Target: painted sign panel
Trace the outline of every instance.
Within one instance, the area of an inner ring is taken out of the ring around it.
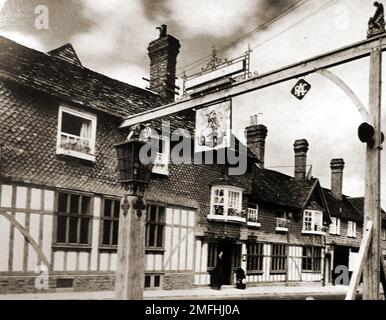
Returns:
[[[196,111],[196,120],[195,143],[195,152],[201,152],[230,147],[231,121],[231,101],[227,101],[222,103],[200,109]]]
[[[297,99],[302,100],[310,90],[311,89],[311,85],[306,81],[302,79],[300,80],[299,80],[293,88],[291,92]]]

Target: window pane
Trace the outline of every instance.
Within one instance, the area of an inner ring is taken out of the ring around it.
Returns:
[[[69,195],[65,193],[59,193],[58,200],[58,212],[62,212],[63,213],[68,212],[67,209],[67,203],[68,197]]]
[[[114,202],[114,217],[119,218],[120,210],[120,201],[116,200]]]
[[[156,288],[160,287],[160,276],[155,276],[154,279],[154,287]]]
[[[113,236],[112,245],[117,245],[118,243],[119,224],[119,222],[118,221],[114,221],[113,224]]]
[[[80,243],[83,244],[88,244],[89,240],[89,218],[82,218],[81,221],[80,239]]]
[[[165,207],[159,207],[158,219],[159,223],[163,224],[163,222],[164,224],[166,220],[165,217]]]
[[[111,212],[112,200],[108,199],[105,199],[104,202],[104,215],[105,217],[109,217],[111,216]]]
[[[62,132],[77,136],[81,136],[89,139],[91,138],[90,134],[86,128],[91,127],[91,120],[89,120],[64,112],[62,114]]]
[[[73,213],[78,214],[79,212],[79,202],[80,196],[75,194],[72,194],[71,196],[70,209],[70,213]]]
[[[82,199],[82,201],[81,214],[88,215],[90,212],[90,208],[91,198],[87,196],[83,196]]]
[[[157,207],[155,206],[151,206],[150,209],[149,221],[156,222],[157,220]]]
[[[157,246],[158,248],[162,248],[163,246],[163,226],[158,226],[157,235]]]
[[[61,216],[59,215],[57,219],[57,242],[60,243],[65,243],[66,241],[66,222],[67,218],[65,216]]]
[[[145,286],[144,284],[145,288],[150,288],[151,286],[151,277],[149,276],[145,276]]]
[[[77,242],[77,233],[78,227],[77,229],[78,223],[78,218],[76,217],[70,217],[69,230],[69,243],[76,244]]]
[[[149,235],[148,246],[153,247],[155,246],[155,236],[156,226],[152,224],[149,227]]]
[[[110,233],[111,221],[107,220],[104,220],[103,227],[103,238],[102,243],[105,245],[110,245]]]

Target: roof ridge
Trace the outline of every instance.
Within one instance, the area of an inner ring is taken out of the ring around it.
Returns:
[[[104,74],[88,68],[81,65],[80,66],[69,62],[65,60],[61,59],[61,62],[68,64],[70,66],[85,70],[94,74],[96,74],[116,83],[121,85],[124,86],[132,88],[136,90],[146,92],[158,97],[161,98],[159,95],[154,92],[153,91],[138,87],[134,85],[112,78],[109,76]],[[49,54],[51,52],[57,50],[55,49],[51,50],[47,52],[45,52],[32,48],[28,47],[13,40],[2,35],[0,35],[0,39],[2,38],[5,40],[13,43],[20,47],[25,48],[23,49],[29,50],[46,57],[47,58],[51,59],[55,59],[56,57]],[[59,49],[67,45],[71,45],[72,49],[73,48],[71,44],[72,43],[67,43],[62,46],[57,48],[58,49]]]

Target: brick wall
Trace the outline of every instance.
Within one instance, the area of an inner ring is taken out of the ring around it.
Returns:
[[[193,287],[194,285],[194,274],[192,273],[166,273],[163,277],[163,289],[167,290],[174,289],[188,289]]]
[[[326,239],[327,243],[334,243],[338,245],[354,247],[359,247],[362,239],[362,234],[363,230],[362,226],[358,223],[357,222],[356,231],[356,238],[350,238],[347,236],[348,226],[348,221],[346,220],[342,220],[341,218],[340,227],[340,235],[333,235],[328,233]]]
[[[106,291],[108,290],[113,291],[115,287],[115,274],[102,273],[98,274],[94,273],[95,274],[81,274],[73,275],[69,274],[55,275],[50,275],[48,281],[48,289],[36,289],[35,282],[37,275],[4,276],[0,276],[0,294],[44,293],[66,291]],[[57,288],[57,279],[73,279],[73,286],[69,288]]]

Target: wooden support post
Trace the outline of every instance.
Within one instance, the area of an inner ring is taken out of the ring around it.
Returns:
[[[380,250],[381,209],[380,202],[380,157],[381,133],[380,129],[381,123],[381,86],[382,52],[380,48],[376,48],[370,55],[370,79],[369,102],[369,115],[371,123],[374,127],[375,131],[374,138],[374,146],[367,146],[366,155],[365,201],[364,206],[365,217],[364,218],[364,226],[369,221],[373,221],[373,234],[367,258],[367,263],[364,268],[363,285],[363,300],[379,300],[379,292],[380,272],[379,268]]]
[[[346,296],[346,300],[355,300],[357,288],[358,288],[363,269],[366,264],[366,259],[368,254],[372,236],[373,234],[373,225],[372,221],[368,221],[366,225],[366,229],[364,231],[363,237],[358,255],[359,255],[359,262],[354,271],[351,278],[347,295]]]
[[[145,234],[146,210],[137,211],[138,203],[141,199],[134,195],[126,194],[121,201],[121,206],[119,222],[118,249],[118,253],[116,279],[116,299],[123,300],[143,300],[144,282],[145,258]]]
[[[380,277],[383,290],[383,294],[386,301],[386,264],[382,255],[381,254],[380,261],[381,275]]]

